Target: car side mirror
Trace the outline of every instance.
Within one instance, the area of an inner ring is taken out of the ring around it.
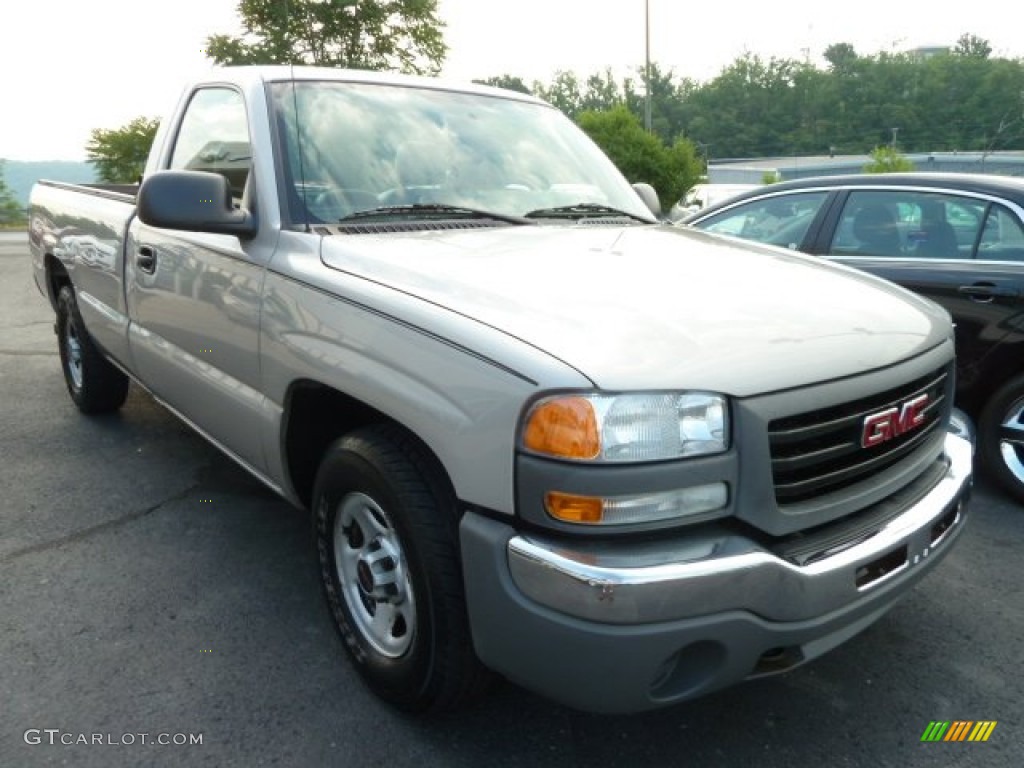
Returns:
[[[150,226],[175,230],[235,235],[241,238],[254,237],[258,229],[256,219],[247,210],[234,208],[230,185],[225,177],[217,173],[179,170],[160,171],[146,177],[140,186],[137,198],[137,210],[140,221]]]
[[[658,218],[662,218],[663,214],[658,194],[651,184],[643,182],[632,183],[632,187],[650,211]]]

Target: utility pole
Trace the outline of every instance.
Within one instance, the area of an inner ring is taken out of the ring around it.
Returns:
[[[644,124],[647,132],[652,132],[651,88],[650,42],[650,23],[649,0],[645,0],[645,92],[644,115]]]
[[[895,151],[897,147],[897,136],[899,131],[899,127],[892,127],[892,137],[891,148]]]

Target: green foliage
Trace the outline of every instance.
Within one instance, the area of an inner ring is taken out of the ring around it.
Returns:
[[[992,51],[991,45],[985,40],[974,35],[965,33],[958,38],[957,43],[954,49],[953,53],[957,55],[986,59],[991,55]]]
[[[139,116],[120,128],[110,130],[96,129],[91,132],[91,138],[86,148],[89,161],[93,163],[101,180],[110,183],[134,183],[141,176],[160,120]]]
[[[0,228],[5,227],[19,225],[25,223],[25,216],[24,211],[6,184],[4,177],[4,161],[0,158]]]
[[[645,104],[642,69],[638,68],[636,75],[617,81],[609,69],[581,80],[575,73],[562,71],[556,74],[550,84],[534,82],[533,93],[557,107],[573,120],[586,111],[606,111],[625,104],[633,114],[642,117]],[[652,63],[650,76],[653,132],[667,144],[683,133],[683,127],[689,114],[687,99],[696,87],[695,82],[685,79],[677,83],[673,74]]]
[[[533,92],[538,96],[559,109],[570,118],[575,119],[582,110],[583,96],[582,87],[576,75],[571,72],[559,71],[554,76],[550,84],[534,83]],[[607,103],[602,108],[609,109],[615,104]]]
[[[715,156],[742,157],[791,154],[800,151],[797,146],[806,134],[815,134],[814,95],[827,75],[804,63],[774,58],[766,61],[747,53],[724,70],[719,76],[693,93],[690,99],[690,109],[695,118],[681,128],[689,137],[713,147]]]
[[[864,173],[888,173],[914,171],[914,164],[891,146],[878,146],[870,153],[871,161],[863,167]]]
[[[780,181],[779,171],[765,171],[762,175],[761,179],[761,183],[765,185],[773,184]]]
[[[823,56],[828,63],[831,71],[837,73],[851,73],[854,69],[858,57],[854,48],[850,43],[837,43],[829,46],[824,51]]]
[[[518,92],[530,95],[533,94],[531,90],[520,77],[508,75],[500,75],[472,81],[476,83]]]
[[[376,3],[365,0],[239,0],[238,11],[244,31],[243,36],[213,35],[206,40],[206,54],[217,64],[227,65],[288,63],[375,70],[392,70],[420,74],[437,74],[448,51],[442,33],[444,25],[438,16],[437,0],[382,0]]]
[[[823,69],[805,61],[742,55],[707,83],[699,84],[652,65],[651,92],[653,132],[667,144],[680,135],[690,139],[707,159],[815,154],[860,154],[891,142],[896,128],[902,152],[965,150],[983,152],[1024,148],[1024,60],[993,58],[987,41],[964,34],[950,55],[923,56],[888,52],[860,56],[849,43],[836,43],[825,48]],[[587,77],[559,71],[549,83],[534,83],[532,91],[574,118],[584,111],[606,111],[623,104],[641,120],[644,112],[643,76],[638,68],[635,74],[615,80],[608,71]]]
[[[627,179],[633,182],[643,181],[651,184],[658,193],[663,206],[671,206],[699,178],[702,168],[694,147],[691,142],[681,138],[669,147],[658,137],[645,131],[638,117],[623,104],[606,111],[585,111],[578,115],[577,123],[607,154]]]

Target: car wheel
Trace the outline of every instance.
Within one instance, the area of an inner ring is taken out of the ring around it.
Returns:
[[[365,682],[378,696],[407,711],[441,711],[455,708],[482,692],[490,676],[473,651],[465,603],[457,537],[457,508],[453,492],[437,464],[412,436],[392,426],[373,426],[352,433],[331,444],[317,472],[313,500],[314,529],[323,587],[333,619],[351,658]]]
[[[978,425],[979,445],[983,466],[1005,490],[1019,501],[1024,502],[1024,376],[1018,376],[1005,384],[989,399],[982,412]]]
[[[92,341],[81,318],[73,288],[65,284],[59,291],[57,303],[57,323],[56,327],[63,374],[70,396],[82,413],[103,413],[119,409],[125,401],[130,383],[128,377],[113,365],[101,354]]]

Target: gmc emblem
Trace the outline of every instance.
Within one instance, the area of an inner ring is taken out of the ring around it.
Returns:
[[[906,433],[922,425],[925,419],[924,411],[929,401],[929,396],[926,392],[898,406],[868,416],[864,418],[861,440],[861,447],[866,448],[873,447]]]

